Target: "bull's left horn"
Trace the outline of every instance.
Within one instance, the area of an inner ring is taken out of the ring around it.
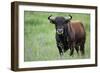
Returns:
[[[73,19],[72,18],[71,14],[70,16],[69,14],[69,20]]]
[[[63,17],[67,20],[71,20],[72,18],[72,16],[70,15],[67,17]]]

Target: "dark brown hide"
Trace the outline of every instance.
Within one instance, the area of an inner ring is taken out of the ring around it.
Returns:
[[[69,44],[68,44],[71,50],[70,56],[71,55],[73,55],[74,47],[76,50],[78,54],[79,48],[80,50],[82,55],[84,55],[84,48],[86,35],[85,30],[82,23],[78,21],[73,21],[75,22],[70,22],[67,24],[65,25],[68,26],[68,40]]]

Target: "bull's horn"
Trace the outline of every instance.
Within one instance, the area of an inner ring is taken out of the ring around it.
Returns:
[[[56,17],[55,17],[51,15],[47,18],[50,20],[54,21]]]
[[[63,17],[67,20],[71,20],[72,18],[72,16],[70,15],[67,17]]]

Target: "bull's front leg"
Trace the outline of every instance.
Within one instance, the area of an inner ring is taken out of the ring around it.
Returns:
[[[63,43],[59,42],[58,41],[57,45],[59,52],[59,53],[61,57],[64,53],[64,47]]]

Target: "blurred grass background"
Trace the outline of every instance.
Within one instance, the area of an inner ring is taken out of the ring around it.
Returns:
[[[24,14],[24,61],[41,61],[46,60],[44,61],[49,60],[61,60],[58,49],[56,45],[55,34],[55,28],[54,24],[51,24],[48,20],[48,16],[52,14],[52,15],[57,16],[66,16],[70,14],[71,14],[73,18],[71,19],[74,20],[79,20],[83,22],[85,27],[86,32],[86,36],[85,51],[85,56],[80,56],[82,55],[78,56],[76,52],[77,51],[74,51],[74,55],[73,57],[69,55],[70,51],[68,50],[64,55],[62,59],[81,59],[90,58],[90,16],[89,14],[69,13],[63,13],[57,12],[59,13],[51,12],[37,12],[29,11],[25,11]]]

